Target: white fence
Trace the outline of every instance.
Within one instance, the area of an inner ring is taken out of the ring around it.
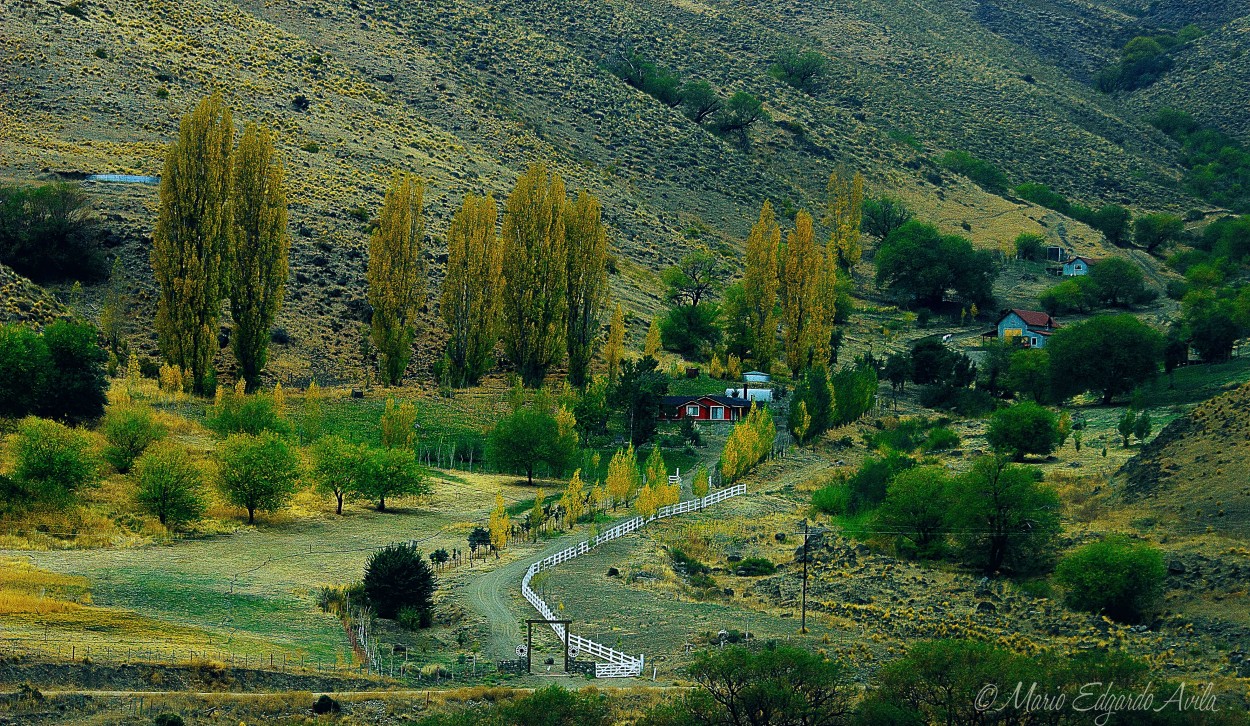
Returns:
[[[654,515],[646,518],[639,516],[618,524],[593,538],[549,556],[531,565],[522,579],[522,594],[545,619],[552,620],[556,619],[552,610],[530,587],[530,580],[541,571],[589,552],[592,548],[640,529],[651,521],[699,510],[746,492],[746,484],[739,484],[718,490],[701,499],[689,500],[660,508]],[[645,660],[643,655],[633,656],[602,645],[583,637],[568,633],[563,625],[553,623],[552,628],[560,639],[570,648],[604,662],[596,663],[596,677],[629,677],[641,675]]]

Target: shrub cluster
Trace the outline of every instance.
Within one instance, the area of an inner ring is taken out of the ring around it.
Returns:
[[[0,185],[0,261],[25,276],[39,282],[73,279],[85,281],[97,280],[107,275],[107,267],[100,246],[98,220],[91,210],[89,197],[77,186],[65,182],[38,186]]]

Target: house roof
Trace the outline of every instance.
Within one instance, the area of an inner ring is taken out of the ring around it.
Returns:
[[[1020,317],[1028,327],[1051,328],[1059,327],[1060,323],[1048,314],[1044,312],[1018,309],[1011,309],[1000,318],[999,323],[1009,315],[1013,313]]]
[[[1095,258],[1076,255],[1078,256],[1072,256],[1065,260],[1063,264],[1068,264],[1080,260],[1084,261],[1090,265],[1096,264],[1099,260],[1099,258]]]
[[[697,402],[708,400],[724,406],[745,408],[751,405],[752,401],[743,398],[711,394],[705,394],[703,395],[671,396],[664,396],[662,402],[664,406],[681,406],[688,403]]]

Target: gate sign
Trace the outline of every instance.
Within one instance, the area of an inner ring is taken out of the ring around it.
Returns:
[[[515,649],[516,655],[519,657],[525,657],[528,652],[528,648],[526,644],[518,644]]]
[[[575,646],[571,646],[568,651],[569,658],[577,658],[581,651]]]

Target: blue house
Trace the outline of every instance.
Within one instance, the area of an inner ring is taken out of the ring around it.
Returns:
[[[1000,318],[997,325],[997,339],[1009,342],[1017,342],[1025,348],[1044,348],[1048,337],[1062,325],[1046,312],[1011,309]]]
[[[1090,269],[1097,261],[1096,259],[1080,256],[1073,256],[1063,262],[1063,276],[1080,276],[1087,275]]]

